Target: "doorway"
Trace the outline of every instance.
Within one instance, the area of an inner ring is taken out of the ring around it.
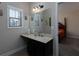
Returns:
[[[79,5],[79,2],[62,2],[64,3],[59,3],[58,6],[58,29],[59,43],[59,55],[62,56],[79,56],[79,26],[78,28],[79,24],[79,7],[78,9]]]

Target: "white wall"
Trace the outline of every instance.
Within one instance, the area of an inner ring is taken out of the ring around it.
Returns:
[[[58,17],[59,21],[60,22],[64,24],[64,17],[67,17],[67,28],[68,36],[74,36],[72,37],[77,38],[78,37],[79,39],[79,26],[78,28],[79,24],[79,7],[78,9],[79,3],[64,3],[60,5],[59,5],[58,9],[59,19]]]
[[[0,54],[7,52],[7,51],[21,47],[25,46],[24,45],[23,41],[20,37],[21,33],[23,33],[27,32],[28,24],[30,22],[28,22],[29,18],[29,3],[21,2],[22,3],[18,2],[20,3],[16,2],[2,2],[0,5],[0,9],[4,10],[3,11],[3,16],[0,16]],[[8,28],[7,23],[7,5],[12,5],[10,6],[16,7],[22,9],[23,9],[23,10],[24,15],[23,13],[24,17],[26,15],[28,18],[27,20],[24,20],[23,18],[23,27],[21,28]]]

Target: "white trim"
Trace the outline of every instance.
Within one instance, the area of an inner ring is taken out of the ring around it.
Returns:
[[[79,35],[70,34],[72,35],[67,35],[67,37],[72,38],[79,39]]]
[[[55,10],[56,14],[55,16],[56,22],[56,26],[55,24],[56,28],[56,56],[59,56],[59,49],[58,38],[58,6],[57,2],[55,3],[56,5],[55,9],[56,7],[56,12]]]
[[[8,51],[0,55],[1,56],[10,56],[10,55],[15,53],[25,48],[27,46],[25,46],[12,50]]]
[[[58,16],[57,12],[58,14],[57,9],[58,11],[57,7],[58,9],[58,5],[59,4],[55,3],[55,14],[54,25],[50,25],[54,27],[52,28],[53,32],[55,33],[51,34],[54,36],[53,45],[53,56],[59,56],[59,50],[58,37]],[[53,29],[54,29],[55,30],[53,30]]]

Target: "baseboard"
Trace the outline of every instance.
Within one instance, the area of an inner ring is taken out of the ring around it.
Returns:
[[[7,51],[7,52],[0,55],[1,56],[10,56],[10,55],[15,53],[25,48],[27,46],[24,46],[13,50]]]
[[[75,35],[73,34],[71,35],[67,35],[67,37],[72,38],[79,39],[79,35]]]

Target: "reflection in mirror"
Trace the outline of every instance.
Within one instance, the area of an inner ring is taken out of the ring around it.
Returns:
[[[30,21],[31,27],[30,25],[31,29],[31,32],[34,33],[45,33],[50,34],[51,30],[51,18],[50,11],[51,10],[47,9],[45,10],[44,10],[40,12],[37,13],[33,13],[31,17],[31,23]]]

